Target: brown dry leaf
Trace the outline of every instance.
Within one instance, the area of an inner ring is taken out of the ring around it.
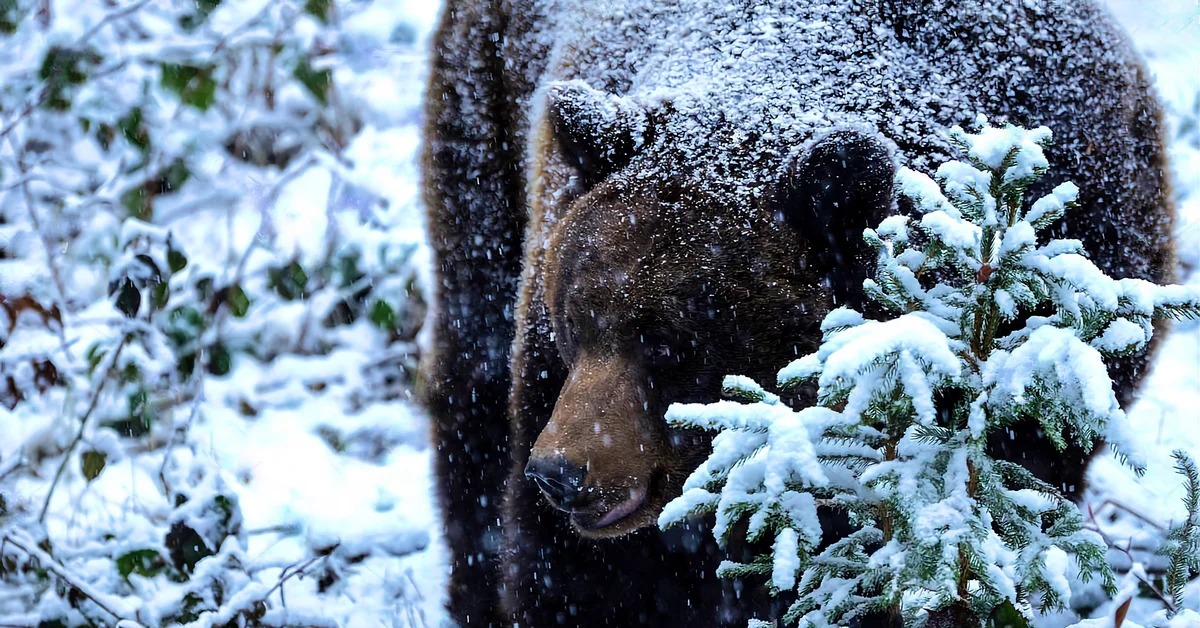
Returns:
[[[1115,610],[1114,617],[1114,628],[1121,628],[1124,622],[1132,601],[1132,597],[1130,597]]]

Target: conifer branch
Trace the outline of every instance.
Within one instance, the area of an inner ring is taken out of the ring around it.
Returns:
[[[731,530],[749,521],[749,537],[776,541],[772,552],[745,563],[725,563],[718,575],[749,578],[770,576],[773,592],[792,588],[798,597],[783,616],[784,623],[838,624],[877,613],[914,622],[919,614],[982,624],[998,607],[1029,616],[1032,599],[1051,611],[1069,603],[1068,558],[1073,555],[1084,581],[1096,577],[1108,592],[1117,590],[1102,536],[1087,528],[1077,507],[1057,489],[1014,463],[990,457],[988,436],[1024,423],[1060,450],[1073,446],[1089,451],[1100,438],[1108,441],[1120,459],[1139,472],[1145,464],[1123,439],[1125,415],[1119,407],[1103,360],[1143,350],[1153,334],[1153,319],[1200,313],[1200,294],[1192,288],[1110,279],[1087,259],[1078,241],[1051,240],[1039,246],[1038,235],[1073,206],[1080,190],[1067,182],[1027,206],[1025,192],[1047,169],[1048,129],[993,128],[982,121],[978,134],[955,128],[951,137],[969,157],[941,165],[933,177],[902,168],[896,180],[900,192],[913,198],[920,217],[890,217],[863,237],[878,255],[876,275],[863,284],[866,296],[898,316],[875,322],[846,307],[832,311],[822,323],[822,347],[778,372],[782,388],[816,380],[818,406],[794,412],[773,394],[746,378],[726,378],[725,395],[739,402],[673,406],[666,416],[676,426],[718,430],[712,457],[687,481],[683,496],[664,509],[660,526],[697,512],[715,512],[717,541],[727,544]],[[1188,561],[1200,553],[1200,476],[1180,462],[1189,483],[1189,518],[1166,553],[1175,558],[1173,595],[1200,566]],[[823,548],[816,509],[834,504],[861,528]],[[1004,321],[1024,324],[997,338]],[[1050,311],[1049,316],[1027,317],[1032,311]],[[928,286],[930,275],[945,283]]]

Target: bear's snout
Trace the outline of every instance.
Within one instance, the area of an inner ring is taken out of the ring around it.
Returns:
[[[525,468],[525,476],[534,482],[556,508],[567,512],[585,501],[585,480],[587,472],[586,468],[569,462],[561,456],[540,456],[531,458]]]
[[[665,424],[653,409],[642,382],[640,370],[628,361],[609,353],[584,352],[573,365],[548,423],[538,436],[525,468],[525,476],[536,485],[554,508],[569,513],[572,524],[581,535],[595,538],[618,536],[652,524],[658,510],[667,498],[662,483],[655,480],[663,473],[663,465],[670,456]]]

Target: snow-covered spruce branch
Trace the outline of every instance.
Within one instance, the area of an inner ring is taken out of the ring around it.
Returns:
[[[1079,188],[1066,182],[1026,207],[1024,193],[1049,167],[1042,148],[1051,139],[1049,129],[993,128],[981,117],[979,133],[952,130],[965,159],[943,164],[933,177],[902,168],[896,180],[899,191],[915,201],[919,216],[891,216],[864,236],[878,253],[877,273],[863,284],[868,297],[895,313],[889,321],[870,320],[845,307],[826,316],[820,349],[780,370],[777,384],[784,390],[814,379],[818,386],[818,405],[796,411],[744,376],[725,379],[725,394],[740,401],[671,406],[666,419],[674,426],[717,430],[711,456],[686,482],[683,495],[665,508],[658,523],[665,528],[697,514],[716,513],[715,537],[724,542],[744,518],[750,543],[771,542],[770,552],[747,563],[724,563],[720,575],[769,577],[770,590],[796,596],[783,618],[786,624],[836,625],[873,612],[902,617],[909,625],[939,616],[983,623],[1000,608],[1031,616],[1034,599],[1046,610],[1062,608],[1069,602],[1068,573],[1072,556],[1084,581],[1097,577],[1110,592],[1116,584],[1100,536],[1084,528],[1081,512],[1058,491],[1018,465],[989,456],[988,436],[1029,420],[1061,451],[1071,445],[1085,451],[1104,439],[1122,461],[1140,473],[1145,464],[1133,447],[1103,359],[1144,351],[1159,318],[1200,318],[1200,294],[1190,288],[1108,277],[1089,260],[1080,241],[1038,238],[1074,205]],[[818,513],[823,507],[845,511],[854,530],[823,545]]]
[[[1173,615],[1179,612],[1184,593],[1184,588],[1190,580],[1200,574],[1200,471],[1195,462],[1183,450],[1174,450],[1173,455],[1176,461],[1176,469],[1184,477],[1185,491],[1185,520],[1170,530],[1163,545],[1159,550],[1159,554],[1167,557],[1169,561],[1166,584],[1172,603],[1168,612]]]

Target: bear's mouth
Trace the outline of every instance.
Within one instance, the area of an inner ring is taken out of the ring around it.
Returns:
[[[638,486],[629,489],[627,498],[613,505],[607,505],[603,502],[594,506],[572,509],[569,514],[574,526],[583,531],[596,532],[619,525],[640,511],[646,503],[646,499],[648,492],[646,487]]]

